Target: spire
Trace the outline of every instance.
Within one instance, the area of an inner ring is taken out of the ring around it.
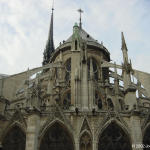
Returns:
[[[123,32],[121,33],[122,37],[122,50],[126,50],[127,52],[127,48],[124,36]]]
[[[78,9],[79,14],[80,13],[79,26],[81,28],[82,28],[82,24],[81,15],[83,12],[83,10],[82,9]]]
[[[43,54],[44,54],[43,63],[44,66],[46,64],[49,63],[51,55],[54,51],[55,50],[54,46],[53,35],[53,13],[54,9],[52,6],[52,11],[50,25],[48,38],[47,42],[46,47]]]
[[[128,63],[128,52],[126,51],[128,51],[125,40],[123,32],[121,33],[122,41],[122,50],[123,56],[124,64]]]

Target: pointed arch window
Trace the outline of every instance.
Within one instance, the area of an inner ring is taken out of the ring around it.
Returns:
[[[12,128],[6,135],[2,143],[3,149],[4,150],[25,150],[26,137],[23,131],[17,126],[16,126]]]
[[[84,132],[81,137],[80,140],[80,150],[92,150],[92,141],[90,135],[86,132]]]
[[[123,112],[124,108],[124,104],[122,99],[119,99],[120,107],[120,108]]]
[[[70,58],[66,61],[65,66],[65,79],[66,81],[70,81],[71,77],[71,58]]]
[[[63,101],[63,109],[69,109],[69,108],[71,105],[71,91],[69,89],[69,91],[65,93]]]
[[[98,80],[98,66],[96,60],[93,58],[89,58],[87,62],[88,68],[88,79],[90,79],[90,72],[93,71],[93,76],[95,80]],[[91,67],[92,67],[92,68],[91,69]]]
[[[107,101],[108,109],[110,110],[114,110],[114,106],[111,98],[108,98]]]
[[[75,42],[75,50],[77,50],[77,44],[78,44],[76,39]]]
[[[103,132],[99,138],[98,149],[99,150],[129,150],[133,149],[131,147],[130,141],[126,133],[115,123],[111,123]]]
[[[40,150],[74,150],[73,142],[71,137],[70,135],[65,128],[60,125],[59,123],[56,123],[50,127],[45,134],[41,141],[40,148]]]
[[[96,90],[95,92],[95,103],[98,107],[98,109],[102,109],[102,101],[100,95]]]

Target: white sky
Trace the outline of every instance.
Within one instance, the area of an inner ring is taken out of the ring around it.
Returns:
[[[89,34],[100,42],[103,41],[104,46],[108,49],[111,54],[111,59],[121,65],[122,60],[121,45],[121,31],[125,32],[124,33],[128,49],[129,57],[132,61],[133,68],[146,72],[150,72],[150,41],[149,43],[150,35],[150,31],[149,27],[150,21],[150,0],[81,0],[55,0],[54,23],[54,33],[55,47],[57,47],[60,41],[67,39],[72,33],[72,29],[75,22],[78,22],[79,16],[77,9],[81,8],[84,10],[83,19],[83,27]],[[47,40],[50,21],[50,16],[52,0],[0,0],[0,73],[7,74],[11,74],[18,73],[24,71],[29,67],[30,69],[36,67],[41,66],[43,58],[43,53]]]

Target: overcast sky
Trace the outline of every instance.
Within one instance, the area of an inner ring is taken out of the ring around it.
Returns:
[[[150,0],[55,0],[54,7],[54,35],[55,47],[57,47],[61,41],[66,40],[72,33],[72,29],[75,22],[78,22],[79,16],[77,9],[82,8],[84,11],[82,20],[83,24],[83,28],[93,37],[100,42],[103,41],[104,46],[108,49],[111,54],[111,59],[121,65],[122,60],[121,45],[121,31],[125,32],[124,33],[128,49],[129,57],[132,61],[133,68],[150,73],[150,11]],[[52,0],[0,0],[0,73],[7,74],[13,74],[21,72],[27,70],[28,66],[31,70],[31,68],[42,66],[41,65],[43,58],[43,53],[47,40],[50,21],[51,9],[52,4]]]

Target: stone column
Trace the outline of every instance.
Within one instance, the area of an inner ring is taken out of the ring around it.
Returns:
[[[132,115],[130,119],[131,131],[131,137],[132,141],[131,145],[132,143],[132,149],[134,150],[138,150],[136,149],[140,150],[144,150],[140,147],[140,144],[142,144],[142,134],[140,122],[140,118],[138,116],[134,115],[133,116]]]
[[[26,150],[37,150],[38,146],[38,136],[40,125],[40,118],[39,113],[36,112],[35,114],[35,112],[33,113],[28,116],[27,125],[26,141]]]
[[[88,110],[89,103],[88,102],[88,86],[87,71],[87,64],[82,64],[82,79],[81,84],[82,90],[81,88],[82,94],[82,106],[83,110]]]
[[[93,149],[91,150],[97,150],[97,143],[98,145],[97,141],[94,140],[93,143]]]
[[[76,69],[78,69],[80,65],[80,60],[79,51],[73,51],[72,49],[71,63],[71,104],[73,104],[74,106],[75,102],[75,79]]]
[[[75,139],[75,150],[80,150],[80,146],[79,139]]]

